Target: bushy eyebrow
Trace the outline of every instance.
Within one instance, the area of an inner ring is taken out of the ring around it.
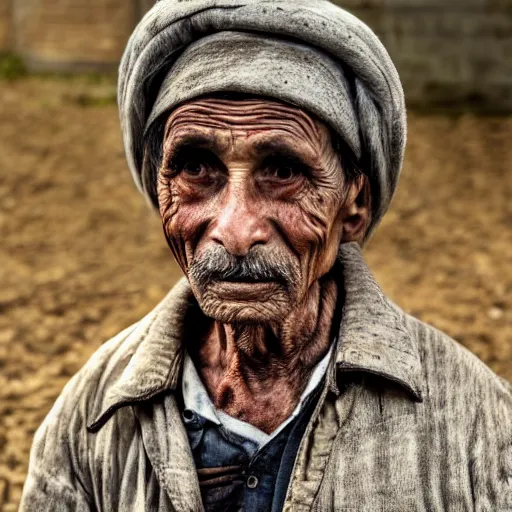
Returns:
[[[293,147],[281,140],[267,140],[256,142],[254,146],[257,152],[261,154],[263,162],[269,158],[273,159],[275,158],[284,160],[302,167],[305,169],[311,170],[311,163],[300,154],[295,151]]]
[[[169,153],[165,157],[167,166],[171,167],[178,157],[189,151],[196,149],[210,150],[213,154],[218,154],[221,148],[217,140],[213,135],[207,134],[187,134],[179,139],[172,147]]]

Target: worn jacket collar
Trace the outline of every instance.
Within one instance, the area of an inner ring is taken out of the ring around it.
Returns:
[[[359,371],[372,373],[389,379],[405,387],[417,401],[422,401],[423,378],[416,336],[408,329],[404,321],[405,313],[385,296],[364,260],[359,246],[355,243],[341,245],[339,258],[343,268],[345,299],[339,333],[339,343],[336,357],[337,371]]]
[[[405,325],[403,312],[384,295],[363,258],[359,244],[353,243],[342,244],[339,254],[339,261],[343,270],[343,284],[345,296],[336,352],[336,368],[338,372],[355,371],[372,373],[396,382],[405,388],[416,400],[421,401],[422,379],[421,365],[416,338]],[[148,399],[162,392],[177,389],[183,358],[183,338],[185,313],[195,300],[187,282],[183,277],[162,301],[137,327],[126,343],[134,343],[137,347],[130,361],[120,376],[106,392],[99,407],[88,426],[89,431],[97,431],[119,407]]]

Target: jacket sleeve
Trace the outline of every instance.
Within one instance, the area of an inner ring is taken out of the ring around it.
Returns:
[[[87,459],[86,436],[82,433],[85,429],[81,401],[78,395],[81,387],[82,375],[79,373],[68,383],[44,421],[36,432],[31,450],[28,474],[24,487],[19,512],[91,512],[95,510],[88,490],[82,461]]]

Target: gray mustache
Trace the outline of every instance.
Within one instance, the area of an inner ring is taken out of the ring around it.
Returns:
[[[229,281],[277,281],[288,285],[293,277],[293,272],[288,264],[268,254],[263,255],[261,250],[253,249],[245,256],[241,257],[230,255],[222,246],[205,252],[200,259],[193,261],[189,269],[189,276],[202,286],[216,280]]]

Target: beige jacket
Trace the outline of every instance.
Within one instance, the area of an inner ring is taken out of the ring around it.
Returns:
[[[512,512],[512,396],[510,387],[468,351],[442,333],[404,313],[384,296],[363,260],[359,247],[353,243],[343,245],[340,251],[346,297],[337,348],[328,370],[326,385],[302,441],[288,489],[285,510],[295,512],[310,511],[449,511]],[[201,511],[202,507],[195,467],[175,397],[180,377],[184,314],[193,295],[183,279],[151,314],[103,345],[66,387],[36,434],[20,511],[26,512]]]

